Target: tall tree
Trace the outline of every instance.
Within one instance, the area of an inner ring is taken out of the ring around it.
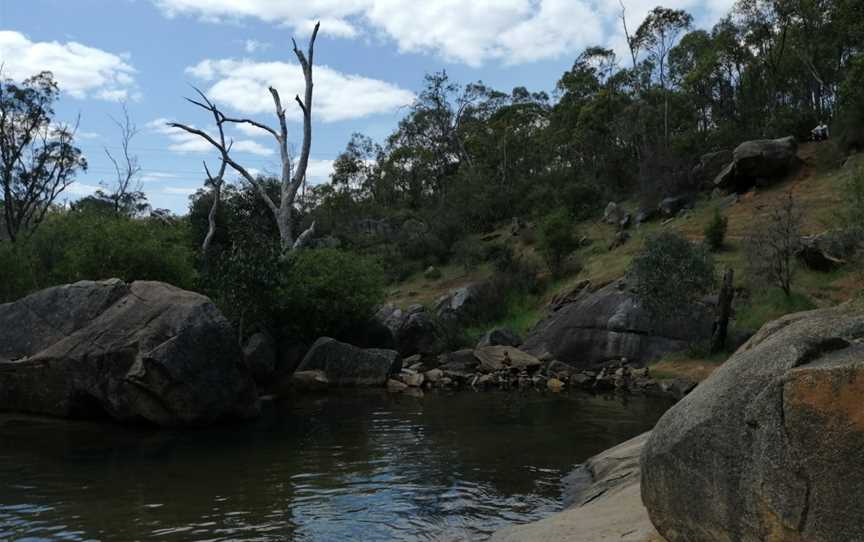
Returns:
[[[667,59],[670,52],[683,32],[690,28],[692,24],[692,16],[683,10],[675,10],[658,6],[651,11],[636,31],[634,38],[636,44],[647,51],[649,59],[658,71],[659,83],[664,96],[664,140],[668,147],[669,135],[669,96],[667,76]]]
[[[87,163],[79,148],[74,146],[74,138],[77,127],[53,124],[54,111],[53,106],[59,95],[59,89],[50,72],[43,72],[20,83],[0,79],[0,183],[3,216],[6,232],[10,240],[14,242],[37,227],[61,193],[73,183],[77,171],[86,169]]]

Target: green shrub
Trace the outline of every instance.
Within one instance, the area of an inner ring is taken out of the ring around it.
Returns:
[[[32,272],[32,265],[31,254],[24,243],[14,244],[8,241],[0,241],[0,304],[16,300],[24,296],[31,291],[38,289],[38,276]]]
[[[452,251],[453,253],[452,258],[455,264],[461,265],[466,272],[472,270],[484,262],[484,250],[482,244],[474,238],[464,238],[454,244]]]
[[[547,216],[541,221],[539,229],[538,250],[544,259],[551,273],[556,276],[560,275],[564,268],[564,263],[568,256],[578,248],[578,240],[574,234],[572,221],[565,209],[560,209]]]
[[[163,281],[188,290],[196,286],[197,276],[194,265],[194,252],[189,243],[187,226],[183,221],[168,223],[153,219],[133,219],[112,214],[84,212],[63,212],[50,215],[31,238],[23,238],[13,245],[7,242],[0,243],[0,300],[7,301],[19,298],[31,292],[52,286],[86,280],[97,280],[116,278],[126,281],[149,280]]]
[[[705,241],[708,247],[713,253],[723,248],[728,227],[728,219],[721,214],[719,210],[715,208],[713,216],[711,220],[706,226],[703,232]]]
[[[339,336],[348,332],[352,328],[367,321],[376,306],[382,302],[384,295],[384,272],[378,263],[367,257],[336,249],[296,250],[285,264],[278,291],[276,304],[282,326],[310,340],[325,336]]]
[[[186,289],[193,288],[197,282],[194,264],[194,253],[189,243],[187,226],[182,221],[167,223],[154,219],[133,219],[117,216],[74,212],[54,216],[44,223],[28,243],[43,274],[44,286],[75,282],[81,280],[93,280],[119,278],[125,281],[144,280],[158,280]]]
[[[634,285],[636,294],[649,310],[657,314],[666,315],[678,314],[682,309],[713,289],[715,278],[714,263],[709,253],[701,247],[693,244],[678,233],[664,232],[646,239],[644,248],[632,261],[628,274]]]

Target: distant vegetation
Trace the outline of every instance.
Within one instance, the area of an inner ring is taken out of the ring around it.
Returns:
[[[416,102],[382,143],[356,133],[337,159],[330,183],[305,187],[301,170],[276,179],[255,176],[236,186],[222,183],[227,161],[201,175],[208,180],[191,199],[188,217],[149,208],[137,182],[140,166],[134,154],[134,125],[127,114],[118,123],[125,156],[114,157],[118,175],[97,194],[64,209],[57,199],[87,164],[74,143],[75,126],[56,128],[52,107],[59,90],[48,72],[22,83],[2,81],[0,132],[0,302],[52,285],[82,279],[118,278],[162,280],[209,294],[245,335],[261,328],[309,337],[346,334],[385,299],[386,285],[413,284],[433,265],[432,275],[422,280],[444,282],[453,268],[482,275],[491,280],[478,322],[530,322],[548,284],[560,286],[605,251],[605,247],[580,245],[581,226],[599,218],[607,201],[628,201],[638,208],[654,209],[662,198],[703,191],[691,169],[704,152],[733,148],[743,140],[793,135],[803,141],[819,121],[830,122],[842,151],[861,149],[864,131],[864,4],[854,0],[817,1],[739,0],[730,14],[709,30],[693,30],[689,13],[656,7],[639,27],[627,29],[630,55],[621,59],[610,49],[592,46],[579,55],[547,94],[519,87],[503,92],[478,83],[459,84],[443,71],[427,75]],[[794,271],[788,250],[770,248],[795,228],[795,209],[783,209],[752,238],[758,265],[752,273],[781,288],[795,307]],[[658,236],[650,242],[699,271],[684,294],[702,293],[708,287],[709,255],[690,253],[681,237]],[[718,210],[703,232],[709,247],[723,259],[729,219]],[[864,193],[860,176],[849,182],[847,224],[862,224]],[[632,253],[604,259],[607,273],[624,273]],[[668,279],[667,275],[646,256],[635,264],[640,273]],[[308,77],[312,78],[310,43]]]

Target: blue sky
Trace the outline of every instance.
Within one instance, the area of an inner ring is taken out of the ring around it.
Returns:
[[[213,0],[0,0],[0,56],[6,77],[18,79],[45,69],[53,70],[64,92],[57,109],[60,122],[81,118],[78,141],[91,165],[64,197],[72,199],[88,193],[113,176],[103,148],[116,152],[118,131],[110,117],[120,117],[125,102],[140,131],[131,144],[143,167],[142,182],[152,205],[185,213],[189,194],[202,185],[204,159],[217,166],[213,152],[200,142],[165,128],[166,120],[175,120],[206,128],[213,126],[208,117],[182,99],[193,92],[190,85],[201,86],[226,112],[275,124],[265,86],[273,83],[287,98],[299,91],[302,75],[291,50],[292,35],[304,46],[314,20],[323,21],[316,49],[316,76],[312,160],[308,176],[315,182],[326,181],[331,163],[354,131],[362,132],[380,141],[391,131],[420,87],[425,73],[445,69],[458,82],[480,81],[506,92],[518,85],[548,92],[585,46],[602,44],[623,52],[619,0]],[[236,158],[250,168],[263,172],[279,170],[274,143],[263,133],[233,131]],[[697,26],[708,27],[729,10],[734,0],[668,0],[662,5],[687,9],[696,17]],[[659,0],[624,0],[629,25],[633,29]],[[300,126],[297,113],[288,129],[299,144]]]

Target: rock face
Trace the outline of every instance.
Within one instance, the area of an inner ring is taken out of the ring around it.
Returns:
[[[123,422],[147,422],[164,426],[179,426],[203,424],[221,419],[248,417],[256,413],[257,392],[230,324],[206,297],[157,282],[124,283],[118,279],[99,282],[84,282],[47,289],[10,304],[0,305],[0,357],[10,361],[0,362],[0,410],[28,412],[64,417],[109,418]]]
[[[256,382],[260,386],[266,385],[271,382],[275,374],[276,368],[276,353],[273,339],[266,333],[260,332],[252,335],[247,341],[243,348],[243,356],[248,368]]]
[[[733,159],[733,152],[727,149],[705,154],[701,156],[698,164],[691,170],[691,176],[694,186],[704,189],[709,189],[713,188],[713,181],[716,177]]]
[[[864,462],[860,459],[864,443],[864,344],[864,314],[845,307],[791,315],[766,325],[723,366],[666,414],[657,425],[642,455],[642,496],[655,526],[670,542],[731,541],[831,541],[864,540],[864,517],[859,504],[864,501]]]
[[[771,181],[788,173],[797,164],[797,142],[793,136],[770,140],[756,140],[744,142],[735,149],[733,155],[733,161],[724,168],[717,176],[714,181],[715,187],[728,191],[744,192],[755,186],[765,186]]]
[[[326,377],[326,381],[331,385],[339,387],[383,387],[391,376],[399,373],[402,367],[402,359],[396,350],[362,349],[325,337],[315,342],[297,369],[298,373],[303,372],[320,371]]]
[[[553,358],[583,369],[598,367],[607,361],[625,359],[632,365],[643,365],[665,354],[683,350],[691,343],[710,339],[713,326],[712,310],[705,306],[682,307],[677,318],[658,319],[642,308],[623,282],[615,282],[596,292],[583,294],[575,301],[550,314],[533,329],[520,349],[538,357],[550,354]]]
[[[478,308],[479,298],[483,286],[480,284],[473,284],[458,288],[441,297],[436,303],[435,311],[439,318],[459,321],[474,316]]]
[[[404,311],[392,305],[386,305],[377,312],[375,318],[388,328],[393,337],[393,341],[400,354],[406,357],[418,354],[430,354],[434,353],[439,337],[438,330],[430,315],[422,305],[413,305]]]

